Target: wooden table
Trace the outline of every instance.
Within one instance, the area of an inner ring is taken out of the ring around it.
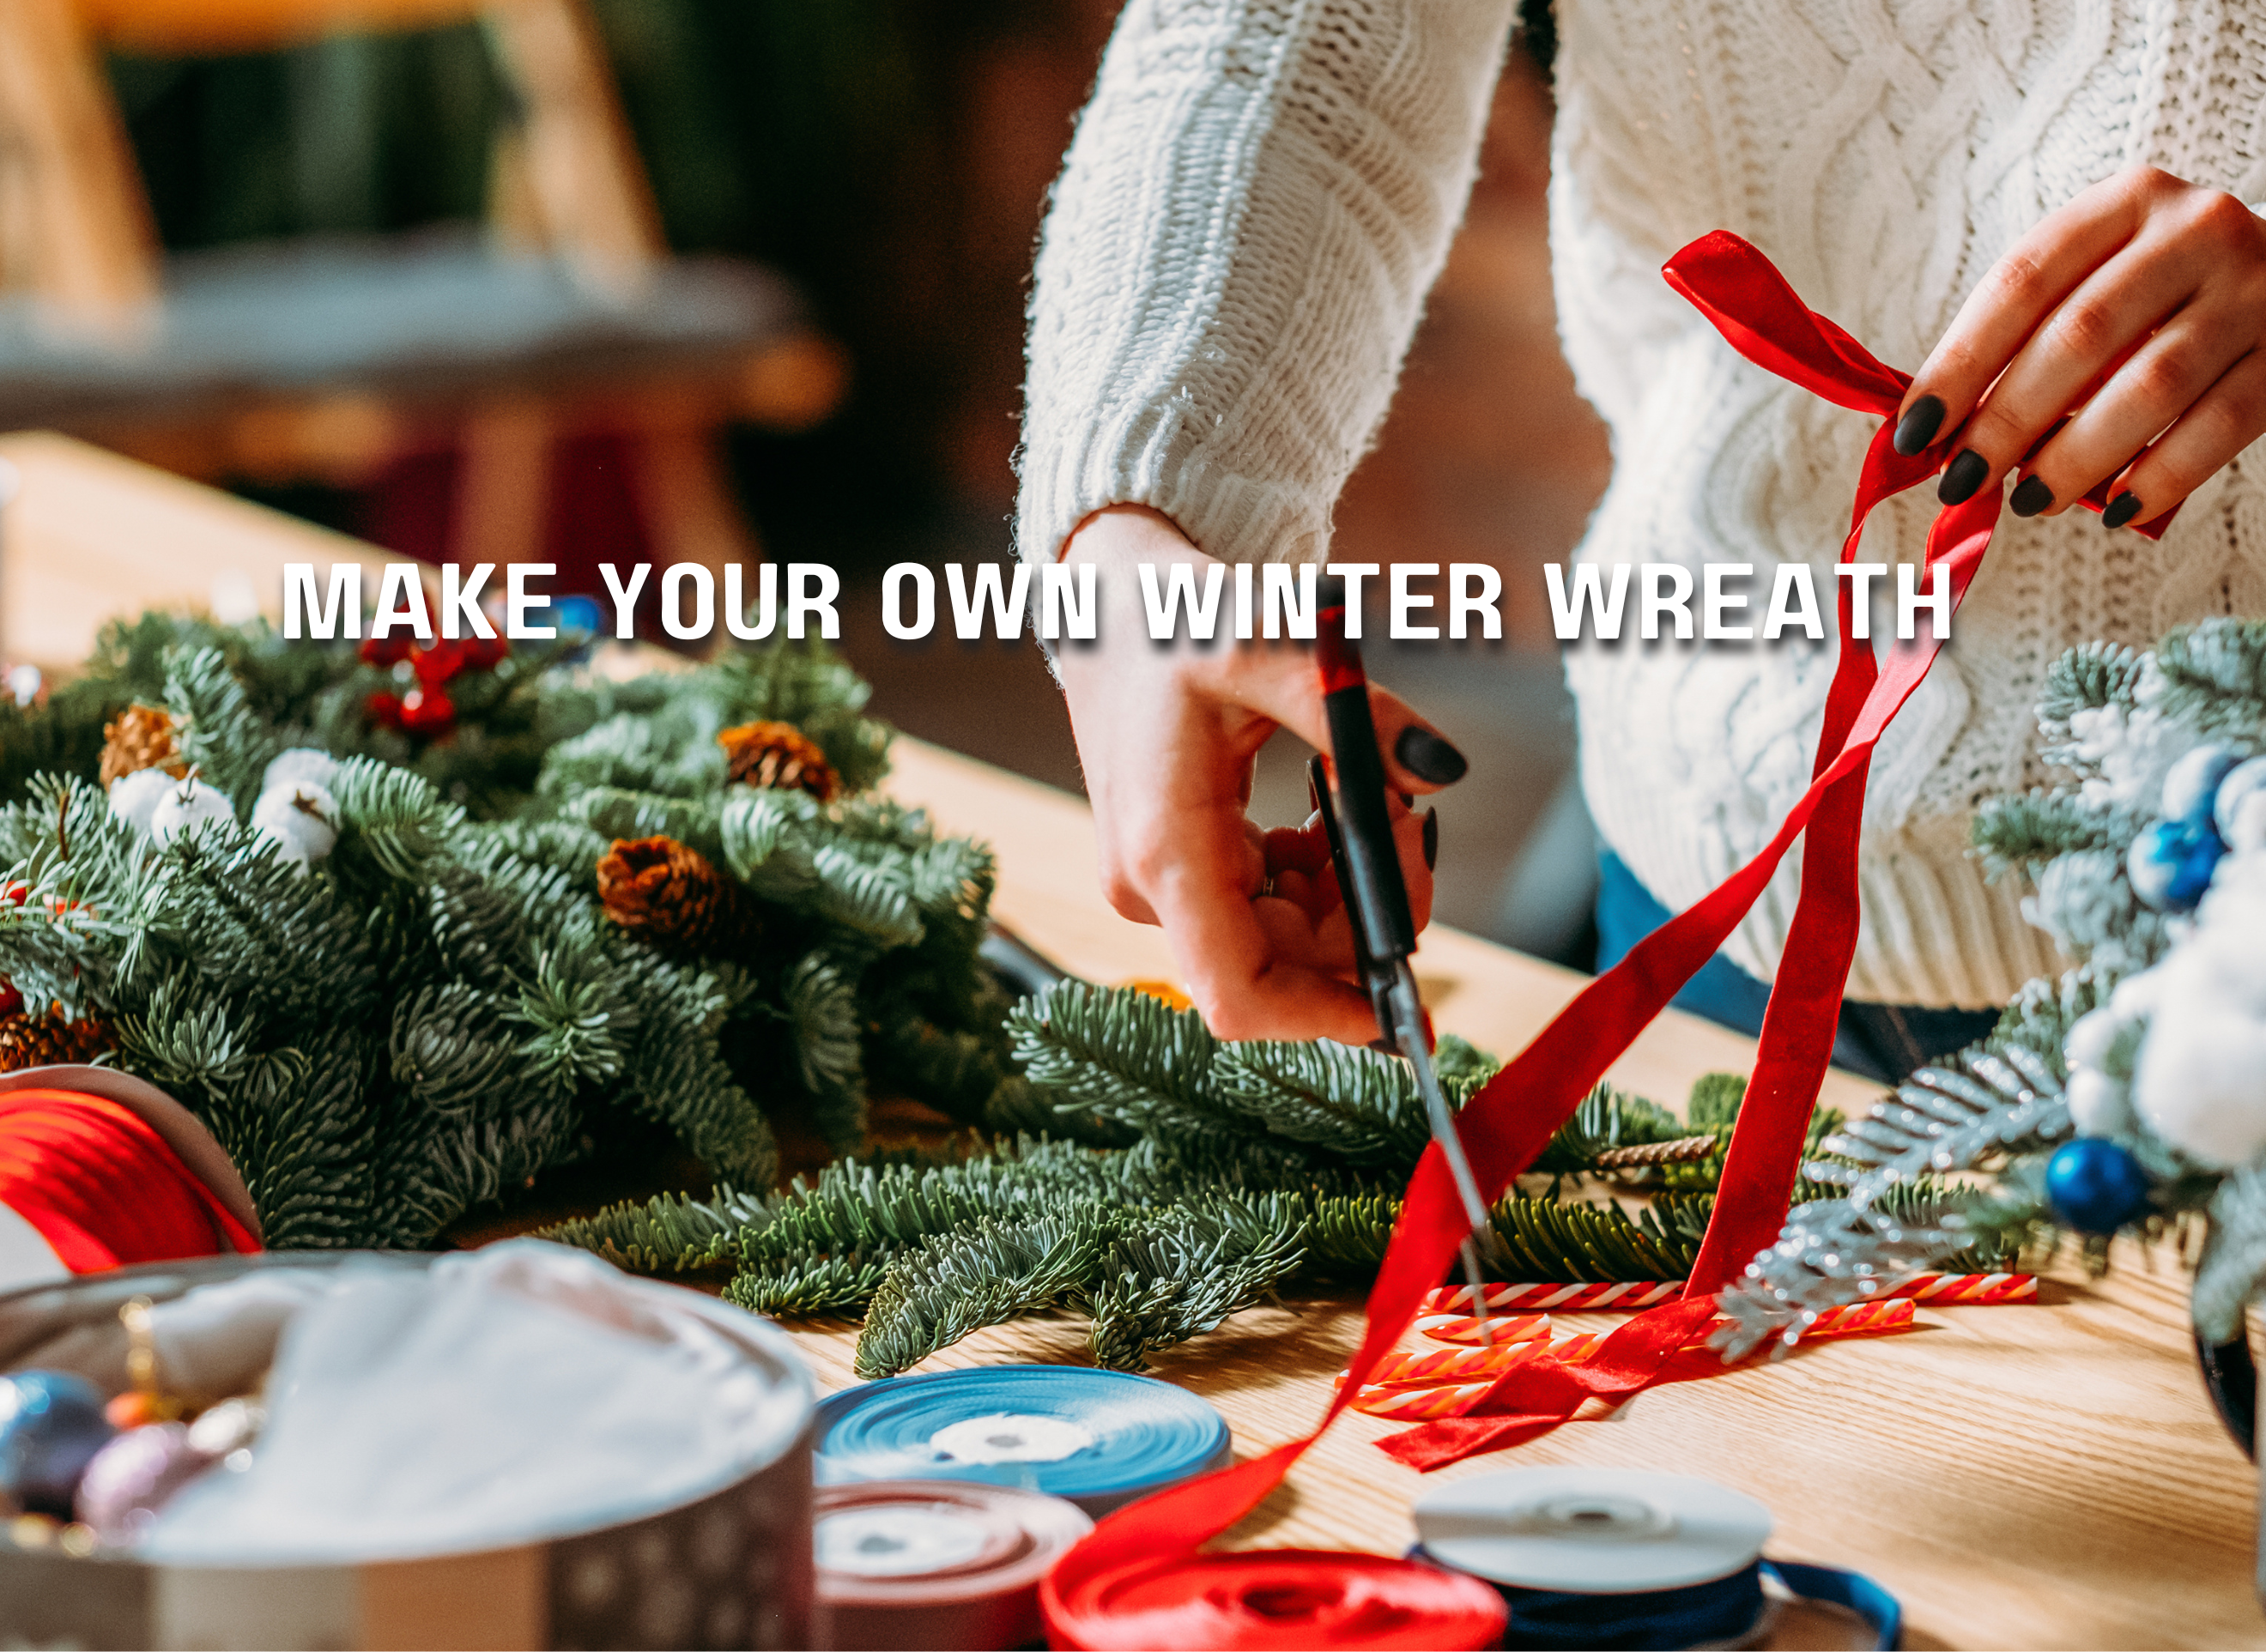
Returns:
[[[1778,1517],[1773,1554],[1868,1570],[1904,1602],[1908,1647],[2266,1646],[2266,1626],[2252,1589],[2255,1477],[2212,1417],[2189,1352],[2184,1279],[2165,1259],[2121,1246],[2115,1274],[2096,1285],[2068,1275],[2036,1306],[1920,1311],[1919,1332],[1864,1342],[1822,1345],[1780,1364],[1645,1393],[1615,1422],[1579,1421],[1519,1450],[1441,1471],[1450,1478],[1521,1464],[1578,1462],[1700,1473],[1758,1495]],[[158,600],[208,603],[216,574],[275,592],[284,560],[378,559],[369,548],[54,437],[3,437],[0,453],[25,471],[25,498],[0,528],[7,537],[5,644],[12,657],[62,665],[84,651],[101,619]],[[1078,800],[932,747],[901,742],[889,787],[953,829],[990,838],[1001,853],[998,914],[1069,969],[1102,982],[1173,973],[1160,935],[1110,914],[1096,894],[1091,822]],[[1157,1371],[1219,1405],[1248,1454],[1311,1428],[1359,1331],[1357,1303],[1330,1294],[1238,1315],[1214,1334],[1159,1356]],[[1406,1510],[1424,1480],[1372,1448],[1391,1426],[1357,1414],[1345,1416],[1234,1539],[1397,1552],[1411,1537]],[[1502,1055],[1517,1050],[1578,988],[1582,977],[1436,927],[1418,959],[1419,979],[1441,1025]],[[1613,1068],[1614,1081],[1664,1101],[1678,1101],[1697,1073],[1747,1065],[1750,1041],[1671,1011]],[[1064,1317],[982,1332],[929,1362],[929,1368],[1017,1360],[1082,1360],[1083,1323]],[[824,1387],[850,1383],[852,1328],[812,1327],[797,1337]],[[1835,1074],[1826,1099],[1845,1108],[1866,1104],[1871,1087]],[[1570,1328],[1606,1328],[1605,1316],[1570,1316]]]

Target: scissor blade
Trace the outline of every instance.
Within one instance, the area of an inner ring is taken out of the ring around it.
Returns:
[[[1413,974],[1405,959],[1395,962],[1383,998],[1391,1013],[1394,1040],[1414,1072],[1431,1132],[1439,1144],[1473,1234],[1492,1230],[1487,1202],[1478,1187],[1432,1060]],[[1482,1346],[1493,1343],[1482,1269],[1474,1240],[1467,1236],[1461,1246],[1461,1256],[1473,1296]]]

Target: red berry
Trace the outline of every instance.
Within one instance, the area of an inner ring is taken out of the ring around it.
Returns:
[[[409,657],[419,683],[429,690],[454,677],[466,665],[467,646],[461,640],[439,639],[430,644],[421,646],[412,650]]]
[[[23,1012],[25,1001],[20,992],[10,983],[0,979],[0,1017],[12,1016]]]
[[[464,668],[474,669],[491,669],[503,660],[509,653],[508,642],[501,632],[492,637],[473,636],[464,640],[463,645]]]
[[[18,906],[25,905],[30,893],[30,885],[21,882],[11,882],[0,890],[0,897]]]
[[[409,732],[436,737],[450,731],[454,726],[455,709],[449,697],[437,687],[412,690],[400,703],[400,726]]]
[[[365,713],[370,722],[383,727],[399,727],[404,726],[404,702],[392,693],[381,691],[369,694],[365,700]]]
[[[391,634],[383,639],[373,637],[363,641],[358,651],[361,660],[369,665],[386,669],[410,656],[415,646],[413,633],[410,635]]]

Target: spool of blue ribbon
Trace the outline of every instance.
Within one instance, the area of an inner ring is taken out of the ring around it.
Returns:
[[[1786,1598],[1837,1608],[1863,1620],[1878,1648],[1895,1648],[1901,1633],[1901,1610],[1893,1597],[1868,1577],[1836,1568],[1764,1560],[1759,1553],[1773,1524],[1766,1507],[1740,1493],[1695,1477],[1623,1469],[1556,1466],[1517,1470],[1456,1482],[1425,1494],[1414,1510],[1421,1540],[1411,1555],[1490,1583],[1504,1598],[1511,1615],[1502,1645],[1510,1648],[1572,1648],[1575,1652],[1676,1652],[1697,1647],[1747,1644],[1768,1628],[1773,1604],[1767,1583]]]
[[[1901,1634],[1901,1606],[1881,1585],[1863,1575],[1834,1568],[1760,1560],[1723,1578],[1688,1588],[1631,1594],[1581,1594],[1495,1585],[1511,1609],[1511,1620],[1502,1644],[1505,1648],[1568,1648],[1571,1652],[1678,1652],[1689,1648],[1743,1642],[1760,1626],[1771,1604],[1764,1580],[1775,1582],[1788,1596],[1833,1606],[1854,1614],[1868,1626],[1880,1649],[1897,1648]],[[1439,1563],[1419,1546],[1412,1554]]]
[[[951,1371],[873,1382],[831,1395],[818,1406],[815,1472],[821,1485],[886,1479],[948,1479],[1020,1488],[1065,1499],[1093,1517],[1226,1463],[1232,1455],[1228,1426],[1211,1406],[1169,1383],[1126,1373],[1074,1367],[1012,1365]]]

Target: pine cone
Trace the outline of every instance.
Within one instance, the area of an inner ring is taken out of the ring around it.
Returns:
[[[1707,1159],[1721,1146],[1721,1137],[1709,1134],[1615,1148],[1597,1154],[1592,1162],[1598,1169],[1622,1170],[1694,1162]]]
[[[696,851],[664,836],[633,841],[616,840],[596,866],[599,895],[609,918],[640,937],[675,950],[702,955],[743,953],[753,947],[759,929],[752,905],[738,884]]]
[[[20,1012],[0,1018],[0,1073],[30,1067],[86,1063],[115,1046],[108,1029],[95,1020],[69,1020],[59,1008],[52,1007],[39,1016]]]
[[[842,789],[839,778],[820,747],[793,725],[783,721],[757,721],[721,731],[717,740],[727,754],[729,780],[764,788],[802,789],[823,802],[831,801]]]
[[[187,772],[187,764],[179,756],[171,714],[160,708],[135,704],[105,727],[106,743],[100,757],[99,780],[106,790],[118,777],[156,766],[178,778]]]

